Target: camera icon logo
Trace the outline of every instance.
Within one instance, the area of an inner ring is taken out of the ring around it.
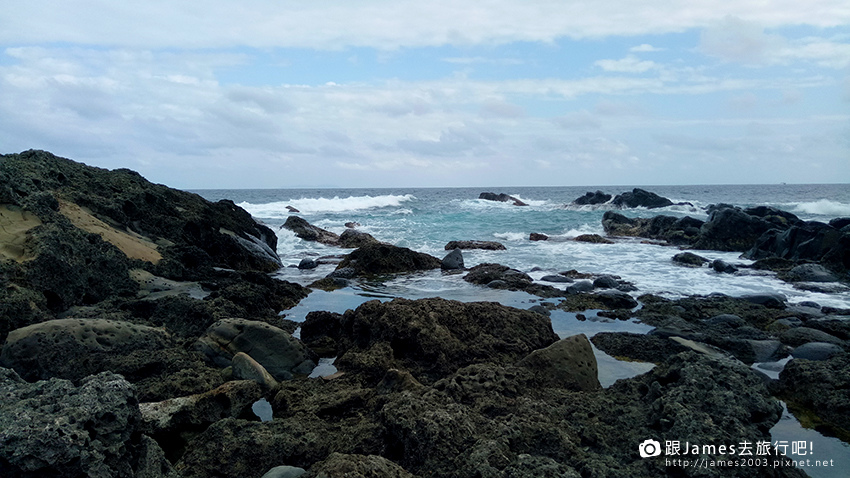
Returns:
[[[659,456],[662,450],[661,445],[658,441],[650,439],[645,440],[639,445],[638,450],[641,457],[644,458]]]

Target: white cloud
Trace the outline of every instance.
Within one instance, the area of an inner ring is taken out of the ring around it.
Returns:
[[[645,44],[638,45],[629,49],[629,51],[634,52],[654,52],[665,51],[665,48],[658,48],[653,46],[649,44],[643,43]]]
[[[613,60],[607,59],[601,60],[597,60],[594,64],[606,71],[614,72],[635,73],[642,73],[659,67],[655,62],[646,60],[641,60],[633,56],[629,56],[619,60]]]
[[[174,2],[162,0],[135,1],[107,4],[94,0],[71,2],[59,0],[7,0],[0,22],[0,44],[57,43],[96,44],[140,48],[214,48],[236,45],[258,47],[299,47],[335,49],[351,46],[366,46],[390,50],[405,47],[481,44],[502,44],[516,41],[549,42],[561,37],[594,38],[611,35],[627,36],[676,32],[703,27],[730,15],[768,27],[790,24],[805,24],[822,27],[846,24],[850,18],[845,0],[809,0],[803,9],[797,0],[775,0],[766,8],[762,0],[698,0],[686,1],[650,0],[646,2],[618,0],[578,3],[553,0],[518,2],[507,0],[409,2],[331,0],[320,2],[245,0],[236,5],[220,0]]]

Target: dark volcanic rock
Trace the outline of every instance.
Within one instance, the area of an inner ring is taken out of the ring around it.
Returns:
[[[464,270],[464,265],[463,256],[460,249],[454,249],[442,259],[441,268],[444,270]]]
[[[675,245],[689,245],[698,239],[703,221],[686,216],[681,218],[661,215],[650,218],[629,218],[613,211],[606,211],[601,222],[607,235],[612,236],[641,237],[658,240],[664,240]]]
[[[444,250],[464,249],[473,249],[496,250],[506,250],[505,246],[498,242],[490,241],[467,240],[469,241],[451,241],[445,245]]]
[[[714,270],[719,273],[729,273],[729,274],[737,272],[738,268],[719,259],[710,262],[710,267]]]
[[[520,271],[502,265],[489,263],[485,263],[472,267],[469,271],[463,278],[465,281],[498,289],[520,290],[543,297],[559,297],[564,295],[564,292],[552,286],[534,283],[531,277]]]
[[[850,435],[850,380],[850,354],[840,354],[826,361],[792,360],[788,362],[779,377],[779,381],[783,396],[787,398],[792,404],[806,409],[834,427],[842,429],[845,437]]]
[[[0,428],[2,435],[0,442],[0,473],[5,478],[20,478],[38,476],[95,476],[104,477],[175,476],[172,468],[155,442],[139,435],[140,414],[138,404],[131,385],[118,375],[105,373],[86,378],[79,387],[74,387],[68,380],[54,379],[32,383],[25,382],[9,369],[0,369]]]
[[[385,347],[390,365],[408,370],[418,379],[435,380],[469,364],[487,361],[502,363],[514,362],[536,349],[545,347],[558,340],[547,317],[531,312],[507,307],[494,303],[464,303],[434,298],[417,300],[396,299],[387,303],[376,301],[367,302],[353,311],[349,310],[341,317],[339,336],[335,338],[341,354],[338,364],[341,370],[357,368],[360,361],[356,356],[376,347]]]
[[[295,216],[289,216],[282,227],[292,231],[300,238],[304,240],[317,242],[329,245],[339,245],[340,236],[336,234],[313,225],[301,217]]]
[[[748,214],[739,208],[726,205],[721,205],[712,209],[708,221],[701,227],[700,236],[693,246],[697,249],[727,251],[738,251],[743,252],[749,250],[764,233],[780,226],[766,219]]]
[[[345,248],[358,248],[365,245],[378,243],[379,241],[372,236],[370,234],[352,229],[346,229],[339,237],[338,246]]]
[[[369,478],[373,477],[390,478],[413,478],[415,477],[393,462],[383,457],[375,455],[359,455],[332,453],[327,459],[311,467],[310,472],[303,478]]]
[[[286,332],[263,322],[252,321],[243,319],[226,319],[217,322],[208,329],[205,335],[198,340],[196,348],[203,353],[214,363],[222,367],[230,366],[233,356],[240,352],[244,352],[259,363],[277,380],[289,380],[295,375],[308,375],[316,365],[317,357],[298,340]]]
[[[529,238],[529,240],[534,241],[545,241],[549,239],[549,236],[545,234],[541,233],[530,233]]]
[[[0,354],[0,365],[13,369],[26,380],[41,380],[55,377],[78,381],[88,375],[107,370],[107,364],[117,355],[125,355],[137,350],[151,352],[163,349],[172,344],[169,335],[160,329],[125,322],[100,319],[58,319],[17,329],[9,334]]]
[[[709,260],[701,256],[694,254],[690,252],[684,252],[677,254],[672,258],[673,262],[684,265],[690,267],[702,267],[703,263],[704,264],[710,261]]]
[[[517,206],[527,206],[529,205],[520,200],[512,196],[508,195],[504,193],[497,194],[490,192],[483,192],[479,195],[479,199],[501,202],[511,202]]]
[[[363,246],[351,252],[339,263],[337,270],[349,268],[353,269],[355,275],[359,276],[421,271],[441,268],[441,259],[405,248],[382,243],[371,243]]]
[[[611,201],[613,205],[626,208],[631,208],[644,207],[649,209],[669,206],[674,204],[668,199],[651,192],[639,188],[635,188],[630,192],[626,192],[618,195]]]
[[[659,363],[676,354],[690,349],[686,347],[659,335],[650,335],[621,332],[601,332],[594,335],[591,340],[599,349],[612,356],[648,362]]]
[[[601,191],[597,190],[596,192],[587,192],[585,195],[575,199],[572,203],[576,205],[595,205],[602,204],[606,203],[612,199],[612,196]]]
[[[584,334],[580,334],[565,338],[545,348],[534,351],[516,364],[520,367],[527,368],[537,381],[551,386],[580,391],[591,391],[600,389],[597,365],[590,342]]]
[[[577,236],[574,240],[578,242],[594,243],[601,244],[614,244],[614,242],[601,236],[597,234],[585,234]]]
[[[801,264],[778,276],[789,282],[834,282],[838,280],[837,276],[826,268],[819,264]]]

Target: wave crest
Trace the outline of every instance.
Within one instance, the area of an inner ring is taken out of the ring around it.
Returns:
[[[256,217],[271,218],[285,218],[292,214],[288,207],[296,208],[300,213],[307,214],[345,212],[350,212],[389,207],[399,207],[405,203],[415,200],[417,198],[409,193],[405,195],[353,196],[342,198],[336,196],[332,198],[304,198],[260,204],[255,204],[243,202],[238,205]]]

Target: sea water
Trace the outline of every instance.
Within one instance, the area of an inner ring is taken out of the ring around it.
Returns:
[[[604,212],[613,208],[609,205],[576,207],[570,204],[576,198],[598,189],[612,195],[628,191],[633,187],[607,187],[348,189],[212,190],[193,191],[210,200],[231,199],[277,233],[279,254],[285,266],[275,277],[306,285],[331,273],[340,256],[351,251],[302,240],[281,226],[290,215],[298,215],[314,225],[339,234],[352,222],[379,240],[443,258],[446,244],[454,240],[500,241],[507,249],[503,251],[463,250],[465,267],[486,263],[498,263],[528,273],[533,279],[573,269],[583,273],[616,275],[638,287],[634,295],[649,293],[671,298],[719,293],[735,296],[765,292],[785,294],[790,304],[811,300],[823,306],[850,308],[850,291],[846,287],[831,293],[805,291],[778,279],[771,272],[742,269],[733,274],[720,274],[707,267],[691,268],[675,265],[671,259],[679,249],[631,239],[618,240],[615,244],[596,244],[572,241],[580,234],[604,234],[601,222]],[[656,209],[627,209],[617,211],[630,217],[652,217],[658,214],[707,219],[706,206],[723,203],[744,207],[766,205],[792,212],[802,219],[826,222],[836,217],[850,217],[850,185],[779,185],[667,186],[641,187],[682,204]],[[526,309],[546,300],[523,292],[492,289],[463,282],[461,274],[437,270],[403,275],[380,281],[353,281],[350,286],[333,292],[315,291],[295,307],[282,313],[292,320],[302,321],[309,311],[322,310],[341,313],[369,300],[436,297],[464,301],[491,301]],[[577,321],[574,314],[556,310],[551,317],[554,331],[562,337],[584,332],[588,337],[602,331],[647,332],[651,327],[632,321],[616,321],[585,313],[591,320]],[[802,428],[793,416],[787,413],[772,431],[774,440],[809,440],[845,466],[850,464],[850,449],[845,443]],[[620,362],[595,349],[602,385],[650,370],[650,364]],[[734,252],[694,251],[706,258],[744,265],[752,263]],[[524,206],[478,199],[481,191],[510,194],[528,204]],[[841,476],[844,468],[806,468],[811,477]],[[309,271],[295,267],[303,258],[322,258],[322,265]],[[548,241],[529,241],[529,233],[546,233]]]

